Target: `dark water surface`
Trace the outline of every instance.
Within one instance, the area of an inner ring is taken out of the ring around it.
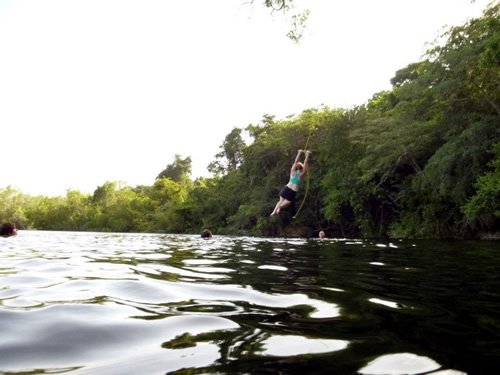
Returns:
[[[20,231],[18,236],[0,240],[0,373],[132,374],[198,373],[237,374],[244,373],[267,374],[491,374],[500,373],[500,248],[498,242],[383,242],[340,240],[273,239],[217,236],[207,241],[192,235],[119,234]]]

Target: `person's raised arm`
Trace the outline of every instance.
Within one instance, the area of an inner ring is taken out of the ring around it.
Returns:
[[[305,152],[305,158],[303,164],[304,168],[303,166],[302,176],[303,175],[307,172],[308,164],[308,159],[311,152],[308,150],[306,151]]]
[[[290,175],[291,177],[294,173],[295,169],[300,157],[300,154],[303,153],[303,150],[299,149],[297,153],[296,157],[292,166],[290,170]]]

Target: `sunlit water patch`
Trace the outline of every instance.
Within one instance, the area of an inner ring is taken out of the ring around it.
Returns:
[[[348,346],[348,342],[343,340],[323,339],[311,339],[300,336],[286,335],[274,335],[262,341],[262,350],[256,353],[267,356],[287,357],[311,354],[328,353],[345,349]]]
[[[499,317],[500,263],[497,244],[485,242],[391,242],[337,239],[318,240],[216,236],[208,241],[193,235],[44,232],[20,231],[18,236],[0,240],[0,373],[145,374],[186,373],[250,373],[441,374],[482,374],[486,369],[499,368],[500,326]]]
[[[411,353],[399,353],[395,354],[390,354],[382,356],[369,363],[368,365],[359,370],[359,374],[384,375],[389,375],[406,374],[410,375],[427,373],[440,368],[441,366],[432,359],[415,355]]]

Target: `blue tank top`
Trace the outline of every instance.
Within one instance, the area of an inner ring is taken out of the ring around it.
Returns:
[[[289,182],[294,184],[297,185],[299,184],[300,180],[300,172],[296,171],[292,177],[290,178]]]

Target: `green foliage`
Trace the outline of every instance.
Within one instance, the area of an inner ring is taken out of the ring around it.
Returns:
[[[474,227],[478,227],[482,230],[492,227],[498,228],[498,224],[500,220],[500,143],[496,143],[492,148],[494,157],[489,164],[491,170],[479,177],[474,185],[476,190],[475,194],[470,197],[462,208],[468,223]]]
[[[30,198],[24,195],[19,191],[11,187],[0,189],[0,222],[14,222],[18,228],[22,228],[29,227],[31,223],[29,221],[26,215],[26,211],[30,204]]]
[[[220,147],[221,151],[216,156],[216,161],[212,162],[208,167],[209,172],[210,172],[217,176],[220,176],[237,169],[240,165],[243,159],[243,155],[246,145],[241,134],[243,129],[235,128],[225,137],[224,143]]]
[[[306,27],[307,21],[310,14],[309,8],[304,10],[304,11],[292,14],[291,21],[291,30],[287,33],[287,37],[295,43],[299,43],[302,37],[304,31]],[[264,5],[268,8],[272,9],[272,11],[279,11],[284,13],[288,12],[294,8],[294,0],[264,0]]]
[[[183,159],[180,155],[176,154],[175,157],[175,161],[171,164],[167,165],[165,169],[157,175],[157,179],[165,178],[169,178],[177,183],[189,178],[192,170],[192,161],[190,156]]]
[[[433,48],[428,54],[442,67],[443,72],[440,82],[441,95],[445,97],[452,110],[462,110],[475,107],[484,112],[493,111],[496,115],[500,115],[500,92],[498,88],[500,81],[500,4],[492,3],[485,11],[483,17],[468,21],[465,25],[451,28],[444,36],[448,39],[446,44]]]

